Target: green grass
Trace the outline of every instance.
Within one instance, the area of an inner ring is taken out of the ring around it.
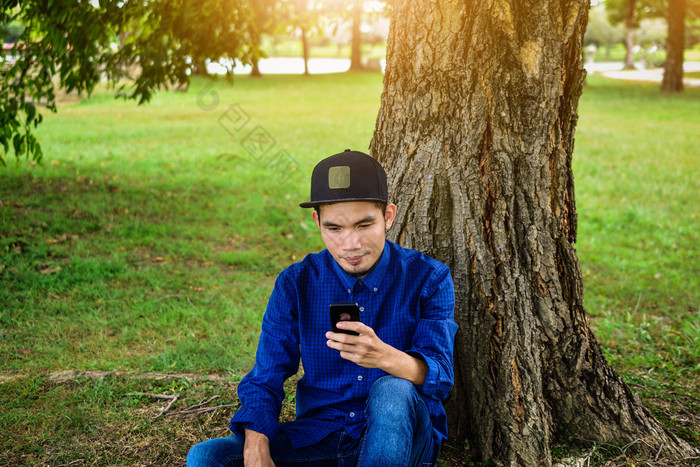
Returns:
[[[639,84],[595,78],[590,80],[580,103],[574,162],[579,226],[577,249],[582,266],[587,310],[597,336],[609,361],[638,393],[654,414],[695,445],[700,445],[700,421],[696,414],[700,413],[700,210],[697,201],[700,191],[695,175],[700,167],[697,156],[700,145],[700,89],[688,89],[681,95],[668,96],[658,93],[658,84]]]
[[[382,89],[381,74],[361,73],[317,76],[268,76],[261,80],[237,78],[234,86],[195,79],[188,93],[162,93],[144,107],[117,101],[103,91],[77,104],[63,106],[57,115],[48,115],[39,133],[47,157],[44,166],[10,165],[0,175],[0,374],[15,376],[0,385],[1,423],[7,433],[0,448],[0,464],[59,464],[75,462],[122,465],[180,463],[189,446],[204,438],[225,435],[231,408],[199,416],[179,415],[152,420],[163,400],[128,395],[134,392],[180,394],[172,410],[179,410],[221,393],[221,404],[235,403],[234,385],[252,365],[261,317],[276,275],[285,266],[322,246],[309,215],[296,204],[308,197],[308,175],[317,160],[347,147],[367,149],[373,131]],[[591,77],[582,96],[574,159],[579,229],[577,248],[583,269],[586,304],[595,331],[608,358],[660,419],[690,441],[700,446],[698,423],[700,388],[700,221],[697,149],[700,145],[700,90],[689,89],[681,96],[660,95],[657,86]],[[120,370],[128,374],[150,371],[225,375],[226,382],[159,381],[119,376],[62,383],[49,380],[47,373],[68,370]],[[257,160],[244,148],[246,135],[259,124],[275,141],[274,148]],[[230,118],[242,109],[250,119],[242,130]],[[275,166],[274,157],[281,149],[293,158]]]
[[[279,267],[321,246],[310,216],[296,205],[308,196],[305,177],[317,158],[348,146],[366,148],[373,128],[364,109],[378,107],[381,84],[376,74],[334,79],[340,97],[325,111],[319,108],[319,87],[329,86],[328,78],[268,78],[260,82],[243,79],[233,87],[218,82],[219,107],[203,111],[196,101],[206,82],[199,80],[187,94],[162,94],[145,108],[115,101],[103,94],[48,117],[40,135],[50,157],[44,166],[2,174],[1,263],[6,267],[1,279],[5,307],[0,318],[7,335],[0,345],[2,371],[114,368],[241,373],[252,364],[261,314]],[[278,141],[268,155],[255,162],[240,143],[258,124]],[[228,132],[220,123],[234,104],[251,118],[243,130]],[[269,164],[281,149],[294,159],[289,166],[274,167]],[[60,266],[60,272],[43,273]]]

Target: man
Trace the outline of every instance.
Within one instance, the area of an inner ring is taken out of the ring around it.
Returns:
[[[379,163],[366,154],[349,150],[320,161],[312,173],[310,201],[299,206],[315,208],[312,214],[326,249],[288,267],[278,277],[265,314],[254,368],[237,386],[241,407],[234,415],[230,426],[234,436],[206,441],[193,447],[188,455],[188,465],[358,465],[363,466],[434,465],[447,430],[442,402],[453,386],[454,302],[453,284],[447,266],[416,251],[404,249],[385,238],[396,216],[396,205],[388,203],[386,175]],[[305,373],[296,387],[296,421],[277,423],[284,394],[283,382],[298,371],[300,359]],[[331,332],[330,303],[358,304],[360,321],[339,321],[338,332]]]

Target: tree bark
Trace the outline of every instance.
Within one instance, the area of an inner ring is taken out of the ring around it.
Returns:
[[[420,2],[396,1],[389,38],[384,90],[370,151],[388,171],[390,194],[400,209],[389,237],[407,247],[418,249],[450,265],[455,284],[457,304],[454,316],[460,326],[455,347],[455,387],[447,405],[451,436],[468,438],[472,449],[480,459],[490,459],[498,465],[551,466],[550,443],[559,440],[616,443],[678,459],[693,454],[692,448],[658,423],[605,360],[585,316],[581,273],[574,246],[577,225],[571,165],[578,103],[585,76],[581,53],[589,6],[588,0],[541,0],[537,2],[434,0]]]
[[[628,0],[627,5],[627,10],[625,20],[625,42],[626,54],[624,66],[624,69],[635,69],[634,56],[634,32],[636,28],[636,0]]]
[[[357,71],[363,69],[361,58],[361,27],[362,10],[363,4],[362,0],[354,0],[352,14],[352,28],[351,51],[351,62],[350,71]]]
[[[260,47],[261,39],[261,35],[258,31],[258,26],[254,24],[250,26],[249,32],[251,40],[251,47],[253,51],[251,59],[251,77],[258,78],[262,78],[262,74],[259,68],[259,62],[261,54]]]
[[[664,73],[660,91],[674,93],[683,91],[683,69],[685,38],[685,19],[687,8],[686,0],[669,0],[668,9],[668,33],[666,45],[667,55],[664,67]]]
[[[308,63],[309,57],[309,48],[307,36],[307,32],[305,27],[300,27],[301,36],[303,53],[304,67],[304,75],[309,75]]]
[[[260,58],[256,57],[252,60],[252,64],[251,77],[258,78],[262,78],[262,73],[260,72],[259,65],[259,59]]]

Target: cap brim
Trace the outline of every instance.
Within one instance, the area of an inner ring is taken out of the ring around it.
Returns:
[[[388,201],[383,199],[375,198],[350,198],[346,199],[334,199],[300,203],[299,206],[303,208],[309,208],[316,207],[323,204],[329,204],[345,202],[358,201],[381,202],[388,203]]]

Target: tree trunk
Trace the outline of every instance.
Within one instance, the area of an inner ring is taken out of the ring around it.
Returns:
[[[624,69],[635,69],[634,56],[634,33],[636,26],[636,0],[628,0],[625,24],[625,42],[626,54],[624,66]]]
[[[362,0],[354,0],[352,14],[352,29],[351,52],[351,63],[350,70],[355,71],[362,70],[363,68],[361,60],[361,32],[360,25],[361,27],[362,10],[363,4]]]
[[[262,54],[260,47],[261,39],[261,35],[258,31],[258,26],[254,24],[250,26],[249,32],[251,40],[251,47],[252,51],[251,64],[252,68],[251,73],[251,77],[258,78],[262,78],[262,74],[259,68],[259,61]]]
[[[687,7],[686,0],[669,0],[668,9],[668,33],[666,45],[667,55],[664,67],[664,73],[661,88],[662,92],[679,92],[683,91],[683,69],[685,38],[685,19]]]
[[[390,195],[400,208],[389,236],[406,247],[419,249],[451,266],[457,298],[455,317],[460,326],[455,347],[455,387],[447,405],[451,437],[467,437],[476,455],[500,465],[551,466],[550,442],[569,439],[635,445],[631,447],[678,459],[693,453],[693,449],[657,422],[612,368],[607,365],[585,316],[581,273],[573,244],[576,238],[576,216],[571,165],[578,103],[584,80],[582,46],[589,8],[589,0],[541,0],[537,2],[434,0],[420,2],[396,1],[388,45],[384,91],[370,152],[388,169]]]
[[[262,78],[262,74],[259,69],[259,59],[260,58],[257,57],[253,58],[252,63],[251,77],[258,78]]]
[[[309,48],[306,28],[302,27],[300,29],[301,34],[302,46],[303,50],[304,70],[304,75],[309,75],[308,63],[309,57]]]
[[[206,59],[202,58],[198,58],[193,61],[192,68],[192,74],[199,76],[209,76],[209,74],[206,65]]]

